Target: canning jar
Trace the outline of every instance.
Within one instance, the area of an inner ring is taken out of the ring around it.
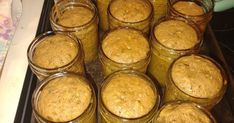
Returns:
[[[60,1],[54,5],[50,14],[50,22],[53,30],[68,31],[73,34],[79,39],[80,39],[83,46],[85,57],[85,63],[87,64],[91,62],[97,58],[98,46],[98,21],[97,10],[94,4],[89,1],[85,2],[85,0],[82,1],[78,0],[63,0],[61,1]]]
[[[151,60],[149,64],[148,71],[149,75],[156,79],[159,83],[162,88],[166,87],[165,86],[166,80],[166,74],[169,67],[172,62],[178,57],[184,54],[195,52],[198,52],[202,43],[202,39],[201,34],[198,28],[190,21],[183,18],[177,17],[166,17],[168,18],[164,18],[157,23],[152,30],[151,35],[152,52],[152,56]]]
[[[142,32],[134,29],[128,28],[124,27],[126,28],[120,28],[109,31],[104,37],[101,43],[99,58],[101,63],[104,76],[106,76],[116,71],[126,69],[133,69],[145,73],[151,57],[151,51],[148,40],[147,39]]]
[[[94,88],[90,82],[84,77],[73,73],[67,73],[57,73],[50,76],[42,81],[33,92],[32,101],[33,114],[38,122],[39,123],[53,123],[57,122],[70,123],[96,123],[96,109],[97,105],[95,93]]]
[[[198,26],[201,32],[202,32],[203,34],[206,29],[207,24],[209,23],[212,17],[214,5],[214,1],[212,0],[168,0],[168,14],[174,16],[179,16],[190,19],[191,20],[195,22]]]
[[[210,109],[219,102],[222,98],[225,92],[227,85],[227,78],[225,73],[221,66],[215,61],[209,57],[202,55],[190,54],[192,55],[186,55],[179,58],[172,64],[168,72],[168,81],[165,92],[164,102],[167,102],[173,100],[189,100],[197,103],[208,109]]]
[[[99,14],[100,23],[100,27],[102,30],[102,31],[106,32],[105,31],[109,30],[109,26],[108,15],[108,7],[111,0],[97,0],[97,6]]]
[[[131,70],[122,70],[124,71],[119,71],[112,74],[105,79],[101,87],[99,95],[99,111],[102,123],[137,123],[135,122],[142,123],[150,123],[152,119],[158,108],[160,99],[159,96],[157,89],[152,80],[144,74],[143,73]]]
[[[156,22],[157,23],[159,19],[165,16],[166,16],[167,12],[167,4],[168,0],[150,0],[151,4],[152,2],[154,12],[153,16],[153,20],[151,24],[152,28]]]
[[[48,31],[36,37],[31,43],[28,48],[27,52],[27,56],[30,68],[36,75],[39,80],[41,80],[47,77],[52,74],[62,71],[66,71],[75,72],[75,73],[85,75],[84,64],[84,55],[82,46],[79,40],[66,32],[52,31]]]
[[[108,10],[109,23],[110,29],[114,29],[118,27],[131,27],[140,30],[146,34],[148,34],[150,29],[150,25],[152,20],[153,14],[153,8],[151,3],[147,0],[112,0],[109,5]]]
[[[209,111],[206,110],[206,109],[199,105],[195,103],[188,101],[171,101],[173,102],[168,102],[168,103],[163,105],[158,112],[153,120],[153,122],[152,123],[191,123],[216,123],[216,121]]]

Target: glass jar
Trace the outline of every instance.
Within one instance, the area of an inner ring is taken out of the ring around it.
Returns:
[[[54,5],[50,14],[50,22],[53,30],[68,31],[75,35],[78,39],[80,39],[83,46],[85,57],[85,63],[87,64],[91,62],[97,58],[98,46],[98,21],[97,10],[94,4],[89,1],[71,0],[63,0],[58,2],[58,3]]]
[[[225,92],[227,85],[227,78],[225,73],[221,66],[215,61],[209,57],[202,55],[198,55],[193,54],[189,55],[186,55],[179,58],[173,62],[168,72],[168,80],[165,92],[164,101],[164,102],[168,102],[174,100],[189,100],[197,103],[210,110],[210,109],[218,103],[222,98]]]
[[[153,8],[151,3],[147,0],[112,0],[109,5],[108,9],[109,25],[110,29],[114,29],[118,27],[129,27],[134,28],[140,30],[146,34],[148,34],[150,29],[150,25],[152,20],[153,14]]]
[[[160,100],[159,94],[155,85],[151,79],[144,74],[136,71],[130,70],[122,70],[124,71],[119,71],[112,74],[105,79],[100,89],[99,96],[99,108],[100,118],[102,123],[137,123],[135,122],[144,123],[150,123],[152,119],[158,108]]]
[[[97,6],[99,13],[100,23],[100,27],[102,30],[102,31],[106,32],[105,31],[109,30],[109,26],[108,15],[108,7],[111,0],[97,0]]]
[[[166,74],[169,67],[172,62],[181,55],[190,53],[197,52],[199,51],[202,43],[202,39],[201,34],[198,28],[190,21],[183,18],[177,17],[168,17],[162,19],[156,24],[152,30],[151,34],[152,54],[151,60],[149,64],[148,71],[149,75],[157,80],[162,88],[165,88],[166,78]]]
[[[176,16],[180,16],[186,18],[187,18],[195,22],[198,26],[201,32],[204,33],[206,29],[207,24],[209,23],[212,17],[214,5],[214,1],[212,0],[168,0],[168,15]]]
[[[27,56],[30,68],[36,75],[39,80],[42,80],[52,74],[62,71],[66,71],[75,72],[75,73],[85,75],[84,64],[84,55],[82,46],[79,40],[66,32],[52,31],[48,31],[36,37],[31,43],[28,48],[27,52]]]
[[[167,4],[168,0],[150,0],[151,4],[152,2],[154,12],[152,24],[151,22],[151,26],[153,27],[155,23],[157,23],[159,19],[165,16],[166,16],[167,10]]]
[[[141,72],[145,73],[151,57],[151,50],[147,39],[142,32],[134,29],[128,28],[124,27],[126,28],[120,28],[112,30],[109,31],[104,37],[101,43],[99,58],[101,63],[104,76],[106,76],[116,71],[126,69],[130,69],[137,70]]]
[[[158,112],[154,118],[152,123],[191,123],[216,123],[216,121],[209,111],[206,110],[206,109],[199,105],[195,103],[188,101],[171,101],[173,102],[168,102],[168,103],[163,105]]]
[[[38,123],[53,123],[57,122],[70,123],[96,123],[96,109],[97,105],[95,93],[94,88],[90,82],[84,77],[73,73],[67,73],[57,73],[52,75],[40,82],[40,83],[34,91],[33,93],[32,100],[33,115],[34,115]]]

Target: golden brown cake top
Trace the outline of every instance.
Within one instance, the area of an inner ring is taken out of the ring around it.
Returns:
[[[182,103],[180,104],[169,104],[164,107],[161,111],[156,120],[155,118],[155,123],[212,123],[212,121],[207,114],[206,114],[200,109],[194,105],[193,105],[190,103]]]
[[[174,9],[179,12],[186,15],[196,16],[199,15],[203,15],[205,13],[202,7],[198,5],[194,2],[186,1],[180,1],[176,2],[173,6]]]
[[[191,55],[189,56],[183,57],[177,60],[174,64],[172,68],[172,78],[174,81],[175,85],[181,90],[187,94],[195,97],[206,98],[210,98],[214,97],[219,93],[223,86],[223,78],[220,70],[214,63],[207,59],[200,56],[195,55]]]
[[[147,40],[142,34],[140,31],[138,31],[131,29],[124,28],[122,29],[118,29],[111,32],[107,34],[107,35],[104,39],[102,44],[102,48],[105,55],[110,59],[116,62],[121,63],[134,63],[144,59],[147,58],[148,54],[150,50],[148,41]]]
[[[136,76],[137,75],[123,74],[118,74],[113,77],[106,86],[103,90],[101,94],[102,94],[102,99],[104,104],[107,108],[109,111],[118,116],[126,118],[137,118],[142,116],[150,112],[156,103],[157,98],[149,82],[140,77]]]
[[[94,15],[93,11],[86,7],[79,6],[81,7],[76,7],[70,8],[66,10],[62,13],[61,12],[61,16],[58,17],[58,23],[64,26],[69,27],[81,26],[90,22]]]
[[[110,11],[113,16],[119,20],[125,22],[136,22],[141,21],[147,19],[150,15],[151,11],[152,11],[149,4],[144,0],[116,0],[111,3],[113,4],[110,4]]]
[[[61,34],[56,34],[44,38],[36,47],[32,58],[33,63],[41,67],[46,68],[56,68],[61,67],[68,64],[69,63],[77,56],[78,52],[78,48],[77,44],[71,37]]]
[[[89,86],[85,81],[80,79],[77,77],[61,77],[53,80],[48,83],[42,90],[39,97],[37,105],[37,109],[39,114],[45,118],[51,121],[58,122],[63,122],[71,120],[78,117],[79,116],[86,110],[90,103],[91,99],[91,90]]]
[[[154,34],[157,40],[163,45],[169,48],[179,50],[183,50],[193,48],[198,42],[199,44],[198,36],[194,28],[182,21],[178,20],[168,20],[162,22],[158,25],[156,26],[154,30]]]

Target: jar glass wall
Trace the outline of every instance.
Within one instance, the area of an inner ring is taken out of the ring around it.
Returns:
[[[151,57],[151,49],[149,45],[149,43],[147,39],[142,32],[134,29],[128,28],[117,28],[119,29],[110,30],[104,37],[101,43],[99,55],[99,58],[101,63],[104,76],[106,76],[116,71],[126,69],[131,69],[139,71],[145,73]]]
[[[89,1],[71,0],[63,0],[58,2],[58,3],[54,5],[50,14],[50,22],[53,30],[68,31],[75,35],[78,39],[80,39],[83,46],[85,57],[85,63],[87,64],[91,62],[97,58],[98,46],[98,21],[97,10],[94,4]]]
[[[153,28],[154,24],[158,22],[160,18],[164,17],[165,15],[166,17],[167,11],[167,4],[168,0],[150,0],[151,4],[152,2],[154,12],[153,19],[152,23],[151,24]]]
[[[151,35],[152,52],[152,56],[148,69],[148,71],[151,77],[155,78],[159,83],[162,88],[165,88],[167,70],[172,62],[181,55],[190,53],[197,52],[199,51],[202,43],[202,39],[201,34],[198,28],[190,21],[183,18],[177,17],[168,17],[162,19],[156,24],[152,30]]]
[[[206,29],[206,27],[210,21],[212,17],[214,5],[214,1],[212,0],[168,0],[168,15],[176,16],[180,16],[186,18],[187,18],[195,22],[198,26],[201,32],[204,33]]]
[[[88,80],[82,76],[72,73],[56,73],[43,80],[37,87],[34,91],[32,99],[33,114],[38,122],[39,123],[53,123],[57,122],[70,123],[96,123],[96,106],[97,106],[95,93],[94,88]]]
[[[151,3],[147,0],[112,0],[109,5],[108,10],[109,25],[110,29],[114,29],[118,27],[129,27],[134,28],[140,30],[146,34],[148,34],[150,29],[150,25],[152,20],[153,14],[153,8]]]
[[[101,87],[99,94],[99,111],[102,123],[119,123],[123,122],[130,123],[134,123],[138,122],[143,123],[150,123],[154,114],[155,114],[159,105],[160,99],[157,89],[155,85],[151,79],[144,74],[136,71],[126,70],[122,71],[119,71],[112,74],[105,79]]]
[[[213,107],[221,100],[226,90],[227,84],[227,78],[225,72],[221,66],[215,61],[209,57],[202,55],[198,55],[192,54],[190,55],[186,55],[179,58],[173,62],[168,71],[168,80],[165,92],[164,101],[164,102],[168,102],[174,100],[187,100],[195,102],[210,110]]]
[[[73,72],[79,74],[85,75],[84,64],[84,55],[82,46],[79,40],[73,36],[67,33],[67,32],[50,31],[42,34],[36,37],[31,43],[28,48],[27,52],[27,56],[30,68],[36,75],[39,80],[42,80],[52,74],[62,71],[68,71]]]
[[[100,28],[103,29],[101,30],[105,32],[106,31],[109,29],[108,12],[108,7],[111,0],[97,0],[97,6],[99,14],[100,22]]]

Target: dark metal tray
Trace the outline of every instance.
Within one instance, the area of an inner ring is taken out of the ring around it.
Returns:
[[[218,123],[234,123],[234,85],[233,76],[229,70],[228,66],[223,55],[218,43],[212,30],[210,26],[209,25],[206,32],[204,35],[204,43],[202,47],[201,53],[209,56],[213,58],[221,64],[224,68],[225,69],[228,76],[228,87],[223,99],[214,107],[211,111]],[[31,102],[32,94],[35,88],[37,83],[37,79],[35,75],[32,72],[29,67],[28,67],[20,99],[14,122],[19,123],[34,123],[35,121],[34,117],[32,115],[32,109]],[[46,31],[51,30],[51,28],[49,20],[49,14],[51,9],[53,5],[53,0],[45,0],[38,27],[36,35],[38,35]],[[100,83],[100,79],[98,80],[94,78],[98,86]],[[94,66],[89,69],[95,69],[95,67],[101,67],[99,66]]]

